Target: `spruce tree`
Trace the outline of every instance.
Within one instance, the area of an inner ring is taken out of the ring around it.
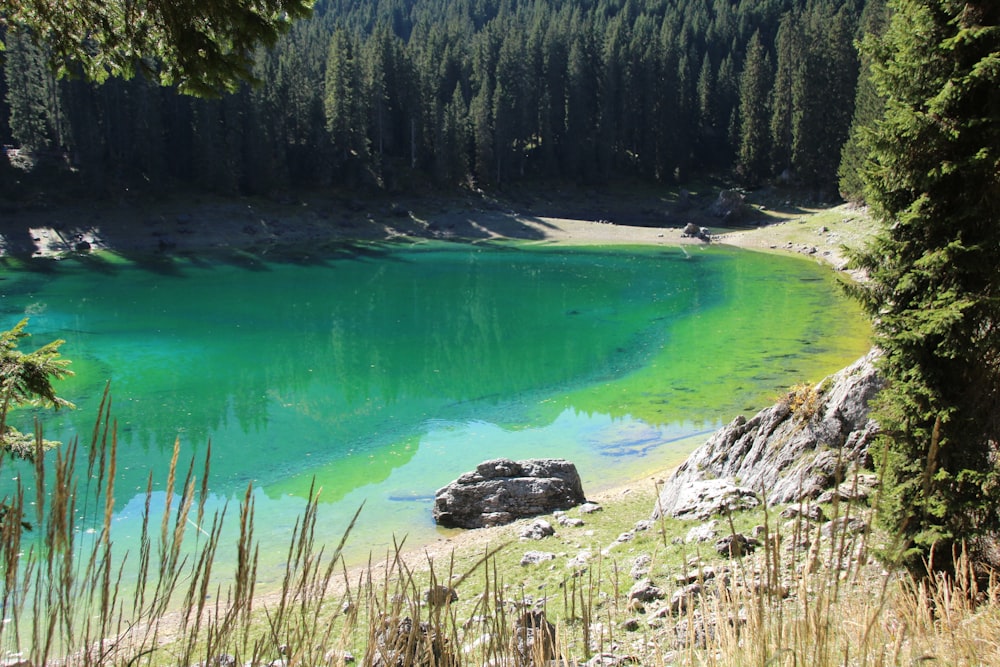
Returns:
[[[928,563],[948,569],[953,548],[965,539],[1000,529],[1000,476],[996,465],[1000,435],[1000,181],[1000,5],[993,0],[891,0],[894,13],[883,40],[867,40],[866,51],[872,58],[873,80],[885,102],[885,114],[865,136],[869,156],[865,172],[867,202],[886,228],[856,261],[872,278],[861,291],[864,305],[874,320],[876,343],[884,350],[882,365],[887,384],[879,399],[876,413],[884,433],[874,457],[884,476],[886,502],[882,516],[890,529],[899,531],[908,547],[904,563],[917,573]]]
[[[257,45],[272,46],[293,21],[310,16],[312,3],[302,0],[202,0],[198,2],[156,2],[136,4],[122,0],[107,0],[100,2],[53,3],[46,0],[19,0],[12,2],[0,2],[0,52],[4,45],[5,33],[22,31],[50,48],[50,62],[60,74],[83,74],[90,80],[103,81],[110,76],[130,77],[139,73],[166,85],[177,85],[180,90],[197,95],[217,96],[222,90],[235,91],[241,81],[252,80],[253,52]]]
[[[884,109],[882,101],[871,78],[870,57],[866,56],[861,59],[856,91],[853,116],[848,138],[842,149],[838,174],[840,196],[850,202],[858,203],[864,201],[864,190],[863,167],[865,159],[865,149],[863,145],[863,136],[866,129],[882,115]],[[885,29],[888,18],[885,0],[869,0],[861,16],[859,29],[862,35],[873,35],[876,39]]]
[[[759,185],[769,174],[770,162],[769,123],[770,111],[768,105],[768,98],[772,82],[771,66],[759,32],[755,32],[749,44],[745,63],[740,79],[740,135],[738,175],[745,185],[754,186]]]

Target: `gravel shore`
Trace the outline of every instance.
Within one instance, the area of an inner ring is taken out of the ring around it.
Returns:
[[[762,204],[746,204],[748,215],[733,223],[712,215],[706,206],[681,208],[658,200],[616,198],[579,202],[567,197],[554,203],[522,205],[471,198],[366,201],[329,198],[300,200],[190,198],[149,202],[118,203],[96,202],[74,205],[9,207],[0,218],[0,257],[51,258],[103,250],[120,256],[246,254],[261,256],[314,252],[339,243],[435,238],[476,242],[504,239],[541,243],[623,245],[633,244],[676,245],[706,243],[682,233],[689,222],[705,229],[711,243],[812,256],[841,270],[845,264],[844,246],[856,248],[871,229],[865,212],[847,206],[770,208]]]

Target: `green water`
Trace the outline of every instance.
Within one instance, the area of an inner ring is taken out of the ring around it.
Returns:
[[[405,534],[410,545],[440,535],[429,514],[434,491],[487,458],[561,456],[576,462],[588,493],[667,465],[737,414],[758,410],[792,384],[819,378],[853,361],[868,349],[867,330],[858,308],[839,293],[833,273],[810,261],[722,248],[583,248],[428,243],[417,245],[364,247],[302,262],[208,263],[182,259],[151,265],[70,260],[3,272],[0,327],[8,328],[26,315],[38,345],[58,336],[77,376],[59,384],[60,393],[80,406],[46,421],[46,437],[68,440],[77,432],[87,439],[105,383],[110,380],[119,435],[115,530],[117,543],[126,544],[136,536],[149,469],[162,490],[175,438],[182,444],[181,462],[203,458],[211,440],[210,506],[235,505],[251,482],[255,489],[257,536],[275,552],[261,567],[263,580],[276,579],[288,536],[314,478],[322,489],[318,540],[333,540],[363,501],[362,523],[351,542],[355,554],[380,553]]]

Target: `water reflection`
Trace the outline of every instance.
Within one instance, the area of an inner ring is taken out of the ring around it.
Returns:
[[[358,492],[398,498],[420,497],[490,455],[575,455],[599,471],[606,461],[647,456],[669,439],[710,429],[746,401],[757,400],[811,363],[809,345],[788,342],[825,340],[839,302],[830,287],[789,277],[817,275],[818,269],[795,261],[716,251],[501,248],[427,244],[300,265],[193,266],[154,272],[133,268],[99,272],[69,261],[44,274],[13,275],[6,284],[2,325],[11,326],[29,309],[36,341],[61,337],[79,375],[60,389],[81,407],[47,424],[50,438],[89,433],[103,385],[110,378],[120,438],[120,506],[145,487],[149,469],[162,484],[176,438],[183,444],[182,460],[201,459],[210,440],[213,454],[209,488],[221,497],[238,497],[251,481],[271,499],[303,496],[318,475],[327,502],[356,502]],[[792,354],[792,361],[761,382],[754,364],[777,349]],[[856,340],[815,361],[825,373],[853,359]],[[577,425],[543,430],[575,417]]]

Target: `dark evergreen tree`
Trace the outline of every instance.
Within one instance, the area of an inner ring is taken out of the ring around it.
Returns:
[[[804,59],[804,48],[799,13],[790,11],[783,14],[779,24],[776,40],[776,57],[774,81],[770,97],[771,117],[770,116],[771,160],[774,173],[790,177],[792,165],[793,125],[793,111],[794,107],[793,82],[800,73],[799,65]]]
[[[1000,254],[1000,5],[992,0],[891,0],[894,13],[883,40],[866,40],[875,84],[885,103],[885,114],[865,137],[870,156],[865,172],[867,201],[885,228],[857,262],[872,278],[861,290],[864,305],[873,317],[876,343],[885,352],[881,364],[887,385],[879,396],[877,414],[882,430],[875,459],[885,480],[885,499],[881,517],[889,529],[899,532],[911,548],[904,562],[919,573],[928,557],[934,567],[949,568],[953,549],[959,542],[1000,528],[1000,478],[997,457],[1000,440],[1000,273],[995,265]]]
[[[152,2],[137,8],[124,0],[104,0],[100,2],[52,3],[47,0],[20,0],[4,3],[0,11],[0,26],[13,30],[7,34],[31,34],[49,49],[49,61],[59,73],[82,73],[91,80],[102,82],[110,76],[130,77],[139,74],[194,94],[214,96],[223,90],[235,90],[241,81],[252,79],[254,47],[259,44],[273,46],[279,36],[294,21],[310,15],[311,3],[300,0],[202,0],[198,2]]]
[[[759,32],[755,32],[749,43],[746,58],[740,80],[740,133],[739,160],[737,170],[740,179],[746,186],[756,186],[769,176],[770,172],[769,111],[768,100],[772,77],[769,57],[762,42]]]
[[[512,1],[376,0],[364,3],[322,0],[310,20],[296,22],[268,49],[253,51],[253,76],[261,85],[242,87],[216,108],[192,103],[171,90],[136,81],[87,87],[78,81],[44,82],[45,57],[26,59],[12,32],[1,86],[8,101],[0,131],[19,145],[37,144],[67,149],[80,174],[101,191],[140,181],[254,194],[284,188],[366,183],[403,188],[410,173],[451,184],[471,174],[483,185],[509,184],[522,179],[567,179],[596,184],[625,177],[672,181],[733,169],[735,160],[753,158],[752,181],[759,183],[790,166],[813,179],[829,182],[853,103],[851,70],[839,65],[850,51],[856,13],[865,0],[773,0],[755,3],[714,0]],[[755,65],[757,79],[747,76],[749,45],[756,32],[767,67]],[[767,133],[759,135],[761,113]],[[771,85],[771,62],[778,72]]]
[[[839,190],[841,197],[850,202],[859,203],[864,200],[864,183],[863,172],[867,151],[864,145],[863,134],[885,112],[882,100],[871,77],[870,54],[861,58],[851,129],[841,152],[841,160],[838,168]],[[866,6],[861,18],[861,35],[872,35],[874,39],[883,32],[888,19],[887,7],[884,0],[871,0]]]
[[[63,144],[61,114],[54,75],[48,67],[48,57],[43,48],[36,45],[28,36],[16,31],[7,34],[7,48],[3,62],[6,82],[6,101],[11,112],[8,121],[13,139],[23,148],[33,151],[57,148]]]
[[[326,68],[324,105],[327,131],[333,146],[334,169],[340,179],[346,178],[352,180],[357,176],[356,170],[367,163],[368,154],[365,136],[364,109],[362,94],[363,90],[357,43],[345,30],[337,29],[331,37]]]
[[[830,99],[854,99],[858,64],[853,44],[854,30],[847,7],[835,8],[822,3],[803,16],[804,26],[803,40],[807,47],[793,77],[792,86],[793,107],[791,122],[792,137],[791,158],[794,177],[799,183],[825,191],[833,191],[841,148],[847,138],[850,126],[851,110],[846,104],[829,104]]]
[[[593,31],[589,24],[575,26],[567,60],[566,129],[563,156],[563,173],[584,183],[593,183],[598,176],[597,149],[597,133],[600,108],[598,59]]]

